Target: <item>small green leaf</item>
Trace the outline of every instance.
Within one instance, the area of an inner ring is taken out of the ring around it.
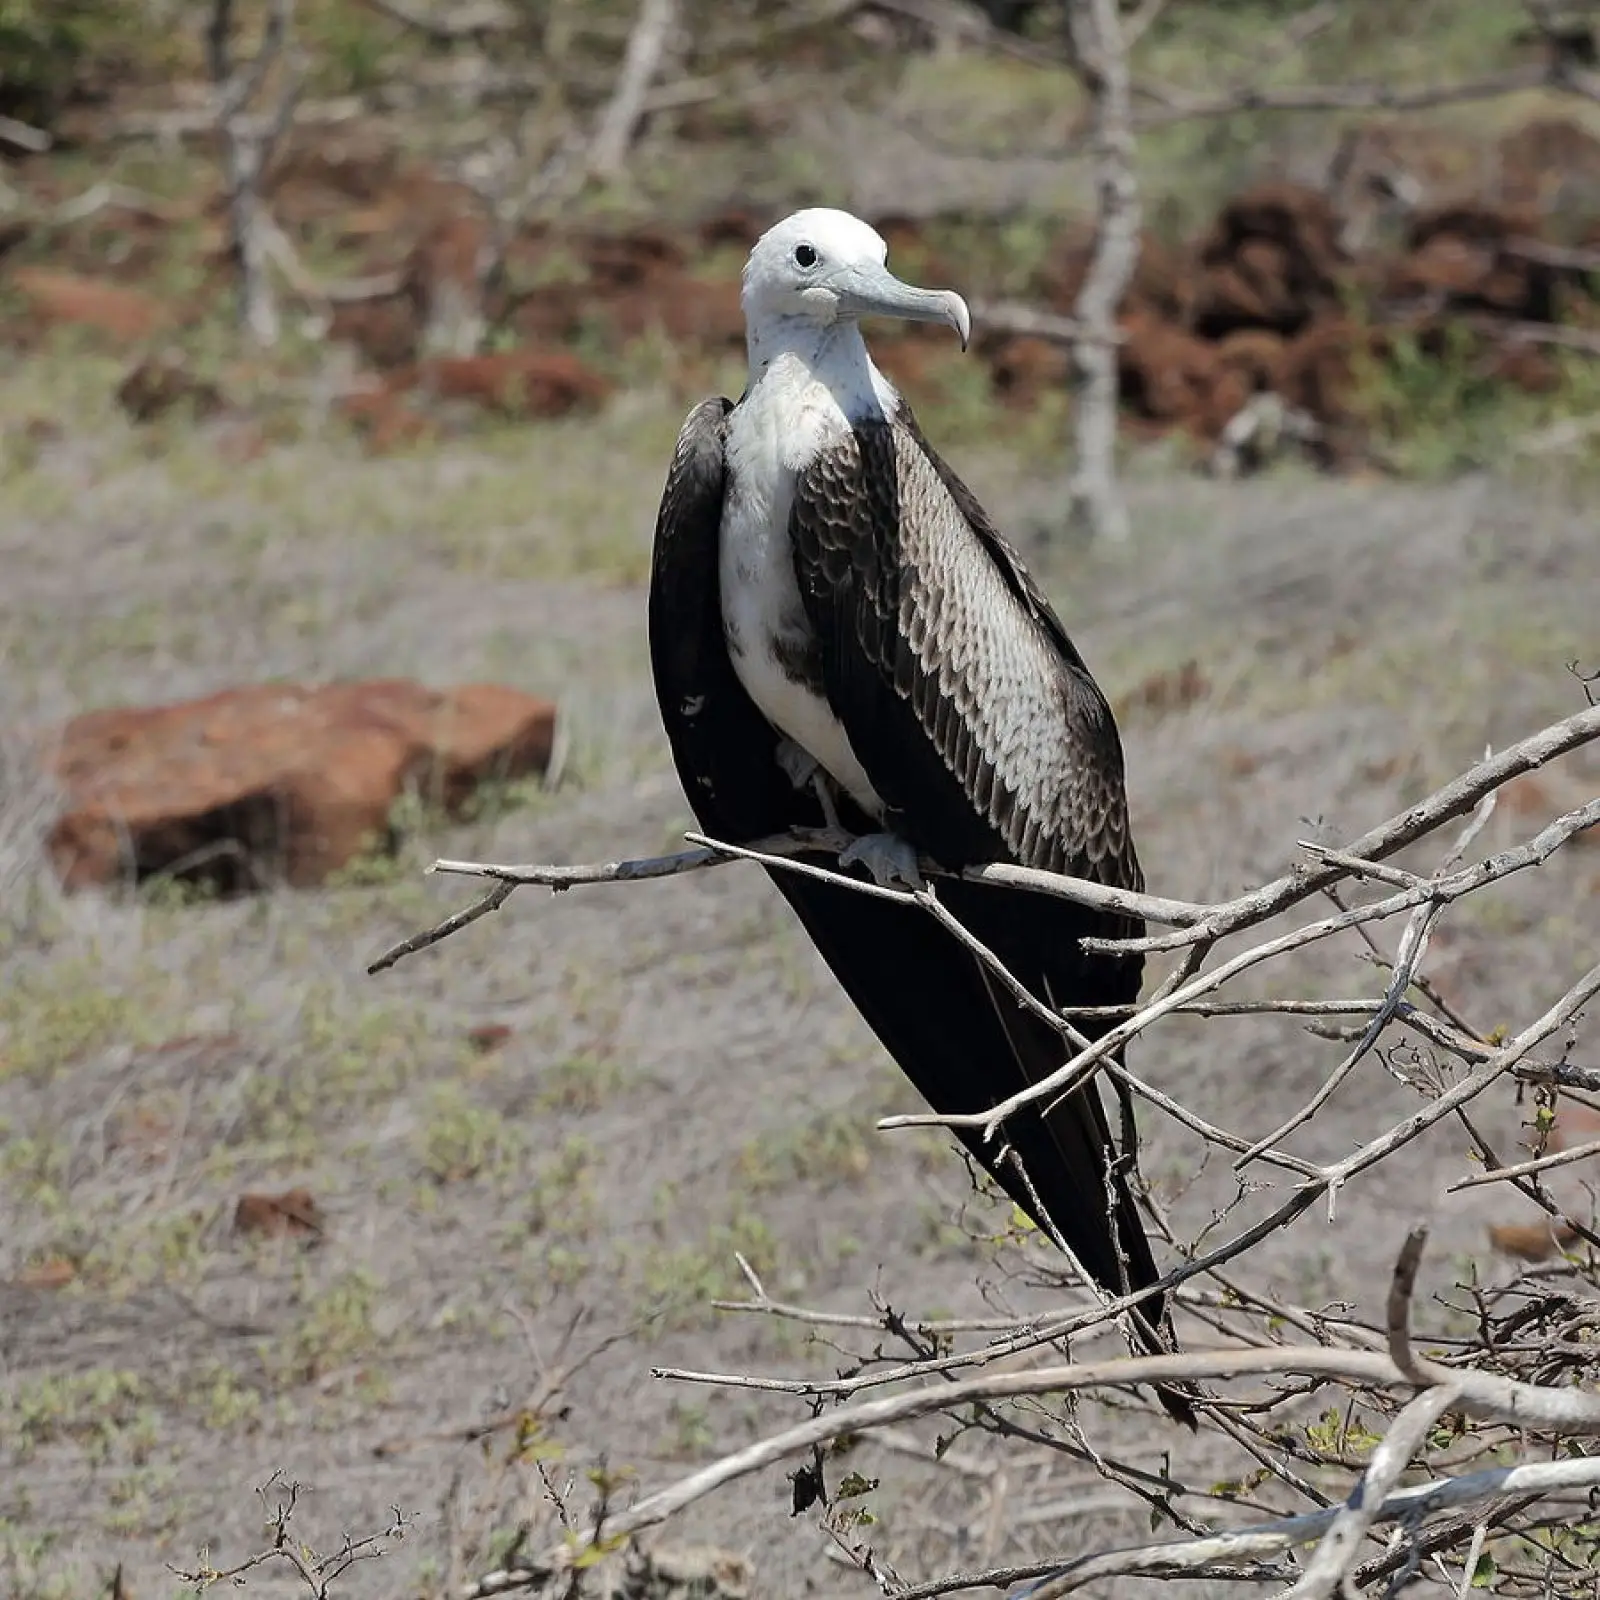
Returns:
[[[1471,1588],[1491,1588],[1497,1575],[1497,1568],[1494,1558],[1487,1550],[1479,1554],[1471,1580]]]
[[[869,1493],[878,1487],[880,1481],[876,1478],[868,1479],[856,1472],[851,1472],[845,1476],[836,1488],[835,1498],[839,1499],[857,1497]]]

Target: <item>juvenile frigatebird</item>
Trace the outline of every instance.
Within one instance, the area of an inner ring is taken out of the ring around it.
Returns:
[[[1109,705],[1040,588],[971,492],[925,440],[907,404],[871,360],[858,321],[868,315],[947,324],[967,346],[971,316],[959,294],[907,286],[888,271],[886,242],[861,219],[834,209],[804,209],[768,230],[752,248],[741,280],[749,367],[741,399],[709,398],[691,410],[678,438],[656,524],[648,612],[654,685],[679,776],[703,831],[730,844],[837,822],[858,838],[837,864],[865,867],[880,884],[920,882],[918,857],[948,871],[1005,861],[1138,891],[1143,879],[1129,827],[1122,747]],[[946,1114],[983,1112],[1062,1065],[1070,1052],[1059,1031],[1025,1007],[924,908],[769,868],[826,962],[884,1046],[933,1109]],[[1022,1210],[1111,1295],[1140,1291],[1160,1278],[1126,1178],[1133,1149],[1116,1145],[1094,1080],[1042,1111],[1035,1104],[1010,1117],[995,1140],[958,1128],[961,1140]],[[1080,938],[1141,935],[1143,921],[1030,891],[940,876],[936,895],[1039,998],[1054,1008],[1128,1005],[1139,996],[1143,956],[1084,952]],[[1170,1348],[1170,1319],[1160,1297],[1149,1297],[1132,1316],[1147,1349]],[[1169,1412],[1193,1420],[1182,1394],[1160,1391]],[[1084,1018],[1081,1033],[1097,1038],[1111,1023]]]

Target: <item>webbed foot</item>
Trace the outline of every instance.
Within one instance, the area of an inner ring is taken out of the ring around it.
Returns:
[[[909,842],[895,834],[885,831],[858,837],[839,854],[840,869],[859,864],[866,867],[878,888],[886,888],[898,883],[914,890],[921,890],[926,886],[918,864],[917,852]]]

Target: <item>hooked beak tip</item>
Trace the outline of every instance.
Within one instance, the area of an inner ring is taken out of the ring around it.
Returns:
[[[948,291],[950,303],[951,323],[959,338],[962,351],[965,352],[969,347],[972,329],[972,323],[970,311],[964,299],[953,291]]]

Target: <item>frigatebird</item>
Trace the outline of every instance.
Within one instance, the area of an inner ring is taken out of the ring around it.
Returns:
[[[677,440],[655,529],[648,614],[654,685],[676,767],[699,826],[714,839],[740,845],[795,829],[841,826],[855,837],[836,864],[868,872],[879,885],[922,884],[920,860],[944,869],[933,892],[1032,993],[1054,1009],[1130,1005],[1142,986],[1142,955],[1085,952],[1081,938],[1139,936],[1144,921],[1031,891],[953,877],[973,866],[1004,861],[1138,891],[1144,882],[1129,826],[1122,747],[1109,705],[1039,586],[973,494],[926,440],[904,399],[872,361],[858,323],[866,315],[946,324],[968,345],[970,312],[958,293],[912,287],[890,274],[882,236],[850,213],[820,208],[799,211],[761,235],[742,273],[749,374],[741,399],[707,398],[690,411]],[[776,868],[768,871],[855,1006],[928,1104],[940,1114],[981,1113],[1064,1064],[1070,1052],[1060,1032],[1007,991],[986,966],[910,897],[880,898]],[[1021,1210],[1111,1295],[1141,1291],[1160,1279],[1130,1186],[1132,1116],[1119,1149],[1094,1079],[1059,1101],[1012,1114],[995,1140],[963,1127],[958,1136]],[[1142,1345],[1172,1349],[1168,1308],[1152,1295],[1131,1314]],[[1193,1421],[1182,1394],[1160,1390],[1168,1411]],[[1081,1033],[1098,1038],[1112,1023],[1086,1017]]]

